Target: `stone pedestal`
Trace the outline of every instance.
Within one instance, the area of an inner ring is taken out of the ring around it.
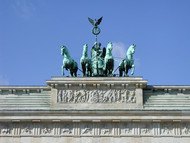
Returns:
[[[147,81],[143,80],[141,79],[143,78],[133,77],[124,77],[120,78],[116,77],[111,77],[77,78],[67,78],[53,77],[51,81],[47,81],[47,85],[51,86],[51,98],[52,102],[51,107],[54,108],[78,109],[120,109],[139,108],[143,109],[143,88],[147,86]]]

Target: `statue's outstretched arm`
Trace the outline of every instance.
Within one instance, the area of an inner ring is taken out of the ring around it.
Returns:
[[[95,42],[92,47],[93,48],[94,47],[95,49],[95,47],[97,43],[98,42]]]

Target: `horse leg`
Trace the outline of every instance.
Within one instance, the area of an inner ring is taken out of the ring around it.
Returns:
[[[120,68],[119,72],[119,76],[122,77],[123,72]]]
[[[113,77],[114,76],[114,72],[112,68],[110,71],[110,73]]]
[[[105,67],[104,73],[106,77],[107,75],[107,69]]]
[[[108,76],[111,76],[111,69],[108,69]]]
[[[109,76],[113,76],[113,65],[111,61],[110,63],[109,72]]]
[[[75,77],[77,77],[77,71],[74,73]]]
[[[87,62],[85,65],[85,76],[87,76],[87,78],[89,74],[88,70],[88,66],[89,66]]]
[[[127,63],[125,63],[124,66],[124,76],[126,77],[128,72]]]
[[[77,72],[78,68],[77,67],[74,71],[74,76],[77,77]]]
[[[122,77],[123,73],[124,70],[125,72],[124,64],[124,60],[122,60],[119,65],[119,76]]]
[[[64,75],[64,70],[65,66],[63,64],[62,66],[62,74],[64,77],[65,73]]]
[[[111,76],[110,73],[110,69],[108,69],[107,74],[107,76]]]
[[[86,68],[85,67],[85,63],[83,62],[81,63],[83,78],[85,76]]]
[[[73,71],[70,70],[70,74],[72,78],[73,76]]]
[[[112,76],[112,69],[109,70],[109,75]]]
[[[72,77],[76,77],[76,72],[74,70],[72,73]]]
[[[76,62],[76,66],[74,70],[73,69],[74,72],[74,76],[77,77],[78,66]]]
[[[124,77],[127,77],[127,70],[125,70],[124,73]]]
[[[119,67],[119,76],[122,77],[123,73],[123,68],[121,64]]]
[[[89,69],[90,75],[88,76],[92,77],[92,70],[89,66]]]
[[[125,76],[128,77],[128,72],[129,68],[127,67],[126,66],[125,72]]]
[[[127,76],[126,71],[125,69],[124,73],[124,77],[126,77]]]

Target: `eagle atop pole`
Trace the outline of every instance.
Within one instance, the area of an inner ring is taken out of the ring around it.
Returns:
[[[99,27],[98,26],[101,22],[103,17],[102,17],[97,20],[95,19],[96,20],[92,20],[92,19],[88,17],[89,22],[95,27],[92,28],[92,32],[95,36],[96,40],[97,43],[97,36],[100,32],[101,31]]]

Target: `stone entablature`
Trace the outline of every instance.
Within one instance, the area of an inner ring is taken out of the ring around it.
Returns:
[[[147,81],[142,79],[141,77],[124,77],[78,78],[53,77],[51,80],[47,81],[47,86],[0,86],[0,142],[11,142],[13,137],[19,143],[26,139],[30,142],[40,143],[43,142],[55,142],[59,143],[64,142],[85,142],[87,138],[92,142],[137,142],[142,143],[144,138],[147,143],[152,143],[158,136],[160,142],[164,142],[167,138],[167,142],[174,141],[184,141],[189,142],[190,138],[190,86],[147,86]]]
[[[45,109],[37,110],[12,110],[14,109],[5,111],[0,109],[0,116],[4,118],[0,118],[0,136],[7,137],[25,137],[23,136],[32,137],[40,137],[44,136],[49,137],[99,137],[190,137],[190,111],[173,110],[161,110],[131,109],[125,110],[121,109],[113,110],[80,110],[76,109],[71,110],[69,109],[61,110],[63,109],[51,110]]]

